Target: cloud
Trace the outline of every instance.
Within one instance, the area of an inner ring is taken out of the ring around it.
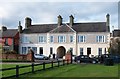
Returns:
[[[75,22],[85,22],[90,21],[88,22],[99,21],[105,21],[105,15],[108,13],[110,13],[111,17],[111,25],[115,25],[115,27],[117,27],[117,23],[118,9],[117,2],[85,2],[6,2],[8,3],[5,2],[1,3],[0,4],[0,15],[2,15],[2,24],[5,25],[10,28],[17,28],[18,24],[18,21],[21,21],[22,23],[23,28],[24,26],[24,20],[26,16],[31,17],[32,19],[33,24],[50,23],[57,23],[57,16],[60,15],[63,17],[63,21],[65,22],[69,22],[69,16],[72,14],[75,18]]]

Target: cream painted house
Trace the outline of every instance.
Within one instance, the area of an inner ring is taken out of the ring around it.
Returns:
[[[109,14],[107,14],[106,17],[106,21],[104,22],[98,22],[80,23],[74,23],[74,18],[71,14],[70,19],[70,23],[62,23],[62,18],[59,14],[58,19],[58,23],[56,24],[48,24],[32,25],[32,21],[30,17],[29,19],[28,16],[25,20],[25,29],[23,29],[23,31],[21,26],[19,26],[19,30],[21,31],[20,36],[20,45],[19,50],[21,54],[27,54],[29,49],[33,49],[34,53],[40,54],[44,54],[44,55],[48,56],[51,54],[56,54],[59,58],[63,57],[68,50],[71,50],[74,56],[75,55],[98,55],[107,53],[107,51],[109,47],[110,38],[109,21]]]

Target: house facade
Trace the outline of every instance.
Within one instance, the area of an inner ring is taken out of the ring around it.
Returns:
[[[20,54],[27,54],[29,49],[31,49],[35,52],[33,53],[42,54],[48,56],[51,54],[55,54],[59,57],[61,58],[65,55],[68,50],[71,50],[73,55],[99,55],[107,53],[107,51],[109,47],[110,37],[109,22],[110,18],[109,20],[110,15],[108,13],[106,16],[106,21],[104,22],[98,22],[80,23],[74,23],[74,18],[72,15],[68,18],[70,18],[70,22],[68,23],[64,23],[62,22],[62,18],[59,14],[58,19],[58,23],[56,24],[42,24],[38,25],[32,24],[32,19],[28,17],[25,20],[25,28],[24,30],[20,30],[22,31],[20,34],[20,43],[19,41],[20,46],[19,48]]]
[[[1,32],[2,36],[1,34],[0,38],[2,46],[2,51],[3,53],[11,51],[15,51],[17,54],[19,51],[19,33],[17,29],[7,29],[7,27],[3,26],[2,27]]]

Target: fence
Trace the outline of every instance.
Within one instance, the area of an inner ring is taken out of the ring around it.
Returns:
[[[16,77],[17,78],[21,75],[27,74],[30,73],[34,73],[34,72],[48,69],[52,68],[57,67],[63,66],[67,64],[67,65],[70,64],[69,60],[60,60],[62,61],[58,60],[57,61],[53,61],[46,63],[45,62],[37,64],[32,63],[31,65],[22,66],[16,65],[16,67],[9,68],[1,69],[0,68],[0,72],[4,73],[5,71],[9,73],[8,71],[12,70],[12,74],[14,70],[15,73],[14,74],[7,76],[3,76],[2,79],[6,78],[4,79],[9,78],[15,77],[14,78]],[[30,71],[26,72],[23,70],[21,74],[20,71],[21,70],[24,68],[29,68]],[[37,69],[34,68],[37,67]],[[41,67],[38,67],[39,66]],[[39,68],[39,69],[38,70],[38,68]],[[7,73],[6,72],[6,74],[7,74]]]

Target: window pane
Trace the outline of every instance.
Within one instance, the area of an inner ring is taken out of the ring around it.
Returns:
[[[80,48],[80,55],[83,55],[83,48]]]
[[[85,42],[85,36],[78,36],[78,42]]]
[[[27,48],[26,47],[22,47],[22,54],[26,54]]]
[[[96,38],[96,42],[105,42],[105,36],[97,36]]]
[[[60,43],[65,42],[65,36],[58,36],[58,42]]]
[[[98,48],[98,55],[102,55],[102,48]]]
[[[70,42],[73,42],[73,36],[70,36]]]
[[[53,36],[50,36],[50,42],[53,42],[54,38]]]
[[[46,42],[46,36],[39,36],[39,42],[44,43]]]
[[[37,47],[32,47],[33,52],[36,54],[37,54]]]

